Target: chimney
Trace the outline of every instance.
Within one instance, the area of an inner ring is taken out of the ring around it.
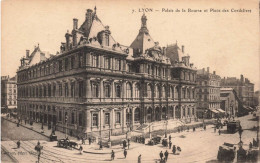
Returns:
[[[213,74],[216,75],[216,71],[213,71]]]
[[[74,18],[73,21],[73,27],[74,31],[76,29],[78,29],[78,19]]]
[[[240,82],[243,83],[244,83],[244,78],[242,74],[240,76]]]
[[[207,67],[207,71],[209,74],[209,67]]]
[[[202,69],[203,75],[205,72],[205,68]]]
[[[182,45],[182,53],[184,53],[184,45]]]
[[[26,58],[30,58],[29,57],[30,50],[26,50]]]

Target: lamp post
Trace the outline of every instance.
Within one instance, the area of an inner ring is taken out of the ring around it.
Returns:
[[[165,134],[165,138],[167,138],[167,124],[168,126],[167,114],[165,118],[166,118],[165,124],[166,122]]]
[[[242,135],[243,131],[242,126],[240,124],[238,131],[240,140],[239,145],[242,146],[243,142],[241,140]]]
[[[67,125],[68,115],[65,115],[65,139],[67,136]]]

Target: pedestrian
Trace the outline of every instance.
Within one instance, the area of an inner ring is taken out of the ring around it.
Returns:
[[[127,155],[127,150],[125,148],[124,150],[124,155],[125,159]]]
[[[143,137],[143,144],[145,144],[145,137]]]
[[[83,148],[81,144],[79,149],[80,153],[81,154],[82,154]]]
[[[138,142],[138,137],[136,137],[136,142]]]
[[[171,141],[171,135],[169,135],[169,141]]]
[[[166,150],[164,154],[165,158],[165,161],[167,161],[168,157],[168,151]]]
[[[189,127],[188,125],[187,130],[189,133]]]
[[[178,133],[180,133],[180,128],[178,128]]]
[[[162,160],[163,156],[162,150],[159,155],[161,160]]]
[[[214,127],[214,133],[216,133],[216,127]]]
[[[102,150],[103,149],[102,142],[101,140],[100,142],[100,149]]]
[[[114,160],[115,156],[115,154],[113,150],[112,149],[111,156],[111,160]]]
[[[206,125],[204,125],[204,130],[206,130]]]
[[[170,139],[169,144],[169,149],[171,149],[172,143]]]
[[[130,139],[128,137],[127,142],[128,140],[128,145],[130,143]]]
[[[20,148],[20,144],[21,144],[19,139],[17,142],[17,148]]]
[[[138,163],[141,163],[141,153],[138,157]]]
[[[82,144],[85,144],[85,140],[82,136]]]
[[[253,145],[250,141],[249,148],[250,149],[252,149]]]
[[[89,136],[88,141],[89,139],[89,145],[91,145],[91,138]]]
[[[195,127],[193,127],[193,132],[195,132]]]
[[[219,131],[219,135],[221,135],[221,130],[219,129],[218,133]]]
[[[174,155],[176,152],[176,147],[177,146],[173,145],[173,148],[172,151]]]
[[[257,147],[257,142],[253,137],[253,146],[256,147]]]
[[[128,142],[128,150],[130,147],[130,142]]]

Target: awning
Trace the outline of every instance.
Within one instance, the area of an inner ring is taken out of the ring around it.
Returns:
[[[219,111],[215,109],[213,110],[209,110],[215,113],[218,113]]]
[[[219,112],[224,113],[225,113],[225,111],[221,109],[217,109]]]

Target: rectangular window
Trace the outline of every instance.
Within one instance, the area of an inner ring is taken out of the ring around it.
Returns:
[[[62,96],[62,84],[59,84],[59,96]]]
[[[63,71],[62,70],[62,60],[59,60],[59,72]]]
[[[71,124],[74,124],[75,123],[75,119],[74,112],[72,112],[71,115]]]
[[[83,117],[81,113],[79,113],[79,126],[82,126],[83,124]]]
[[[110,69],[110,58],[109,57],[105,57],[104,64],[104,68],[106,69]]]
[[[116,59],[116,62],[115,69],[120,71],[121,69],[121,60],[120,59]]]
[[[105,113],[105,123],[106,125],[110,125],[110,113]]]
[[[75,82],[71,83],[71,97],[74,97],[75,95],[75,83],[73,83]]]
[[[65,71],[67,71],[69,67],[69,62],[68,58],[65,58]]]
[[[49,83],[48,88],[48,96],[51,97],[51,85]]]
[[[106,85],[105,88],[105,97],[110,97],[110,85]]]
[[[62,121],[62,111],[59,111],[59,121]]]
[[[65,97],[68,97],[69,93],[68,87],[68,83],[65,83]]]
[[[83,97],[84,96],[84,92],[83,81],[80,81],[79,84],[79,97]]]
[[[73,55],[71,58],[71,69],[75,68],[74,67],[75,57]]]
[[[92,126],[98,126],[98,114],[93,114],[92,117]]]
[[[116,115],[116,123],[121,123],[121,117],[120,112],[117,112]]]
[[[55,97],[56,89],[56,85],[53,85],[53,97]]]
[[[95,97],[99,97],[99,93],[98,84],[93,84],[92,87],[92,96]]]
[[[98,56],[96,55],[92,55],[92,67],[98,67]]]

